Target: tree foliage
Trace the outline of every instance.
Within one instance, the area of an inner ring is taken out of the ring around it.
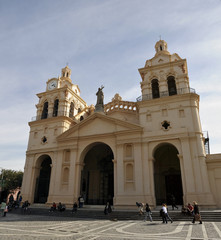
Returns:
[[[0,177],[0,186],[3,182],[2,190],[5,191],[10,192],[12,190],[16,189],[17,187],[21,187],[22,183],[23,173],[22,171],[18,171],[12,170],[3,169],[1,172]]]

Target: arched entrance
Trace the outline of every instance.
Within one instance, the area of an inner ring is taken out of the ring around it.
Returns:
[[[176,200],[176,204],[182,205],[183,203],[183,193],[181,176],[180,163],[179,159],[177,155],[178,151],[173,145],[169,144],[162,144],[155,150],[154,155],[155,162],[154,165],[154,174],[156,205],[160,205],[163,203],[171,204],[171,200],[173,194]]]
[[[39,171],[38,175],[36,179],[35,193],[34,200],[35,203],[46,203],[47,201],[49,190],[50,183],[51,167],[51,162],[52,164],[51,158],[47,155],[43,155],[45,156],[41,156],[38,160],[39,167]]]
[[[110,204],[113,204],[114,188],[113,165],[112,161],[114,158],[113,153],[110,147],[103,143],[96,143],[95,145],[91,146],[90,150],[86,154],[84,160],[85,165],[81,175],[81,194],[84,198],[86,204],[99,205],[107,204],[105,203],[110,201]]]

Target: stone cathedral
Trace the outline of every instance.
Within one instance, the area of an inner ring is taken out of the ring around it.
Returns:
[[[106,104],[102,103],[103,87],[99,88],[96,106],[87,104],[80,96],[80,88],[71,81],[71,69],[67,66],[61,70],[61,77],[49,79],[46,83],[46,91],[37,94],[39,101],[36,106],[37,110],[36,116],[29,122],[30,130],[22,188],[23,200],[27,200],[31,203],[51,204],[53,202],[61,202],[69,206],[78,199],[80,195],[84,197],[85,204],[92,205],[103,205],[108,201],[117,208],[128,208],[135,207],[135,201],[147,202],[154,207],[165,202],[170,203],[171,195],[175,196],[177,204],[185,204],[196,200],[203,208],[212,208],[221,207],[221,154],[208,154],[208,138],[203,135],[199,114],[199,95],[190,86],[186,59],[182,59],[177,53],[169,54],[166,41],[160,40],[155,45],[155,53],[154,57],[146,61],[145,66],[139,69],[141,80],[140,85],[142,94],[134,102],[123,100],[117,92],[113,97],[112,101]]]

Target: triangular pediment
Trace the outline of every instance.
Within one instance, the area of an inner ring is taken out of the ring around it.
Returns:
[[[121,133],[125,132],[129,133],[130,132],[142,131],[142,127],[136,124],[131,123],[124,121],[118,119],[112,118],[101,113],[94,113],[94,114],[88,117],[88,118],[77,124],[59,136],[57,137],[58,141],[73,138],[86,137],[98,135],[108,135]]]

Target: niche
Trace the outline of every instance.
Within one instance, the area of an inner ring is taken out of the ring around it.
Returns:
[[[133,145],[131,144],[126,144],[125,147],[125,157],[128,158],[132,158],[133,154]]]

